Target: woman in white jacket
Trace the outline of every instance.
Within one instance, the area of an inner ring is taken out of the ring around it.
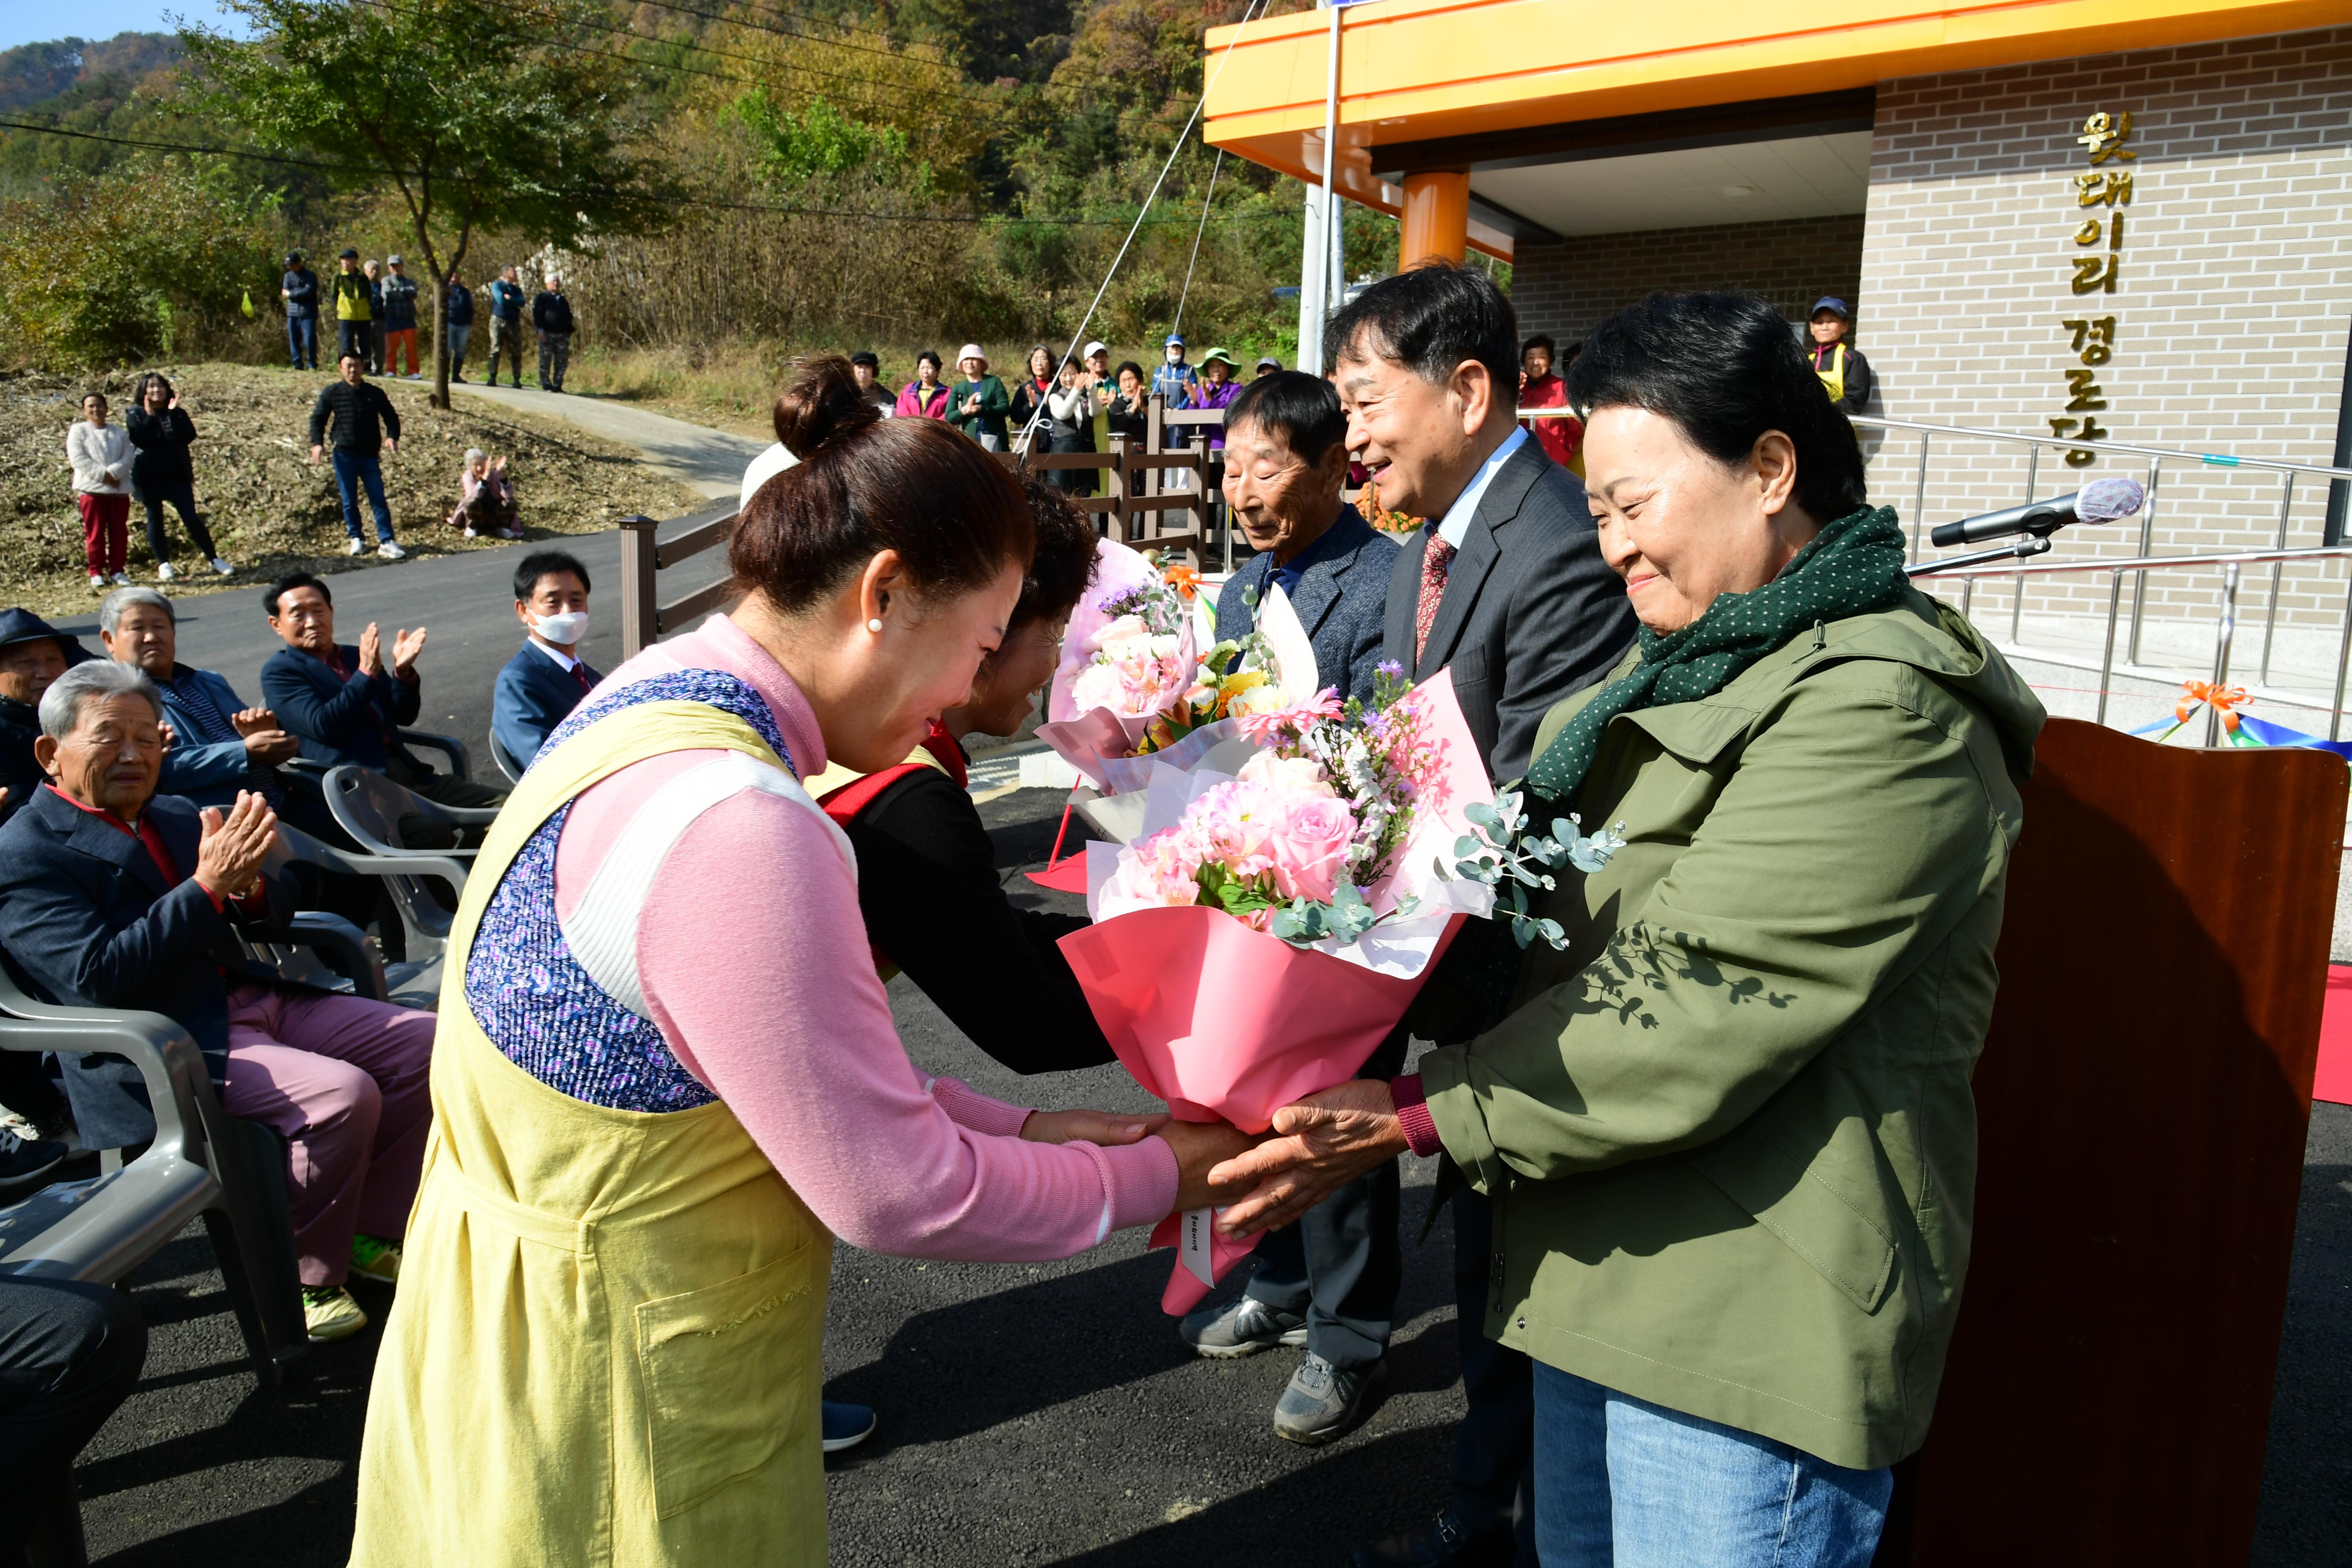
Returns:
[[[68,427],[66,450],[72,471],[75,498],[84,525],[85,552],[92,590],[130,584],[126,568],[131,448],[124,429],[107,421],[108,404],[101,393],[90,392],[82,400],[84,420]]]

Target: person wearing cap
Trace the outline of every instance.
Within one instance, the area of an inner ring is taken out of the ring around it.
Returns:
[[[501,353],[510,356],[511,385],[520,389],[522,355],[520,321],[525,297],[517,279],[517,269],[509,264],[488,288],[491,312],[490,335],[487,384],[495,384]]]
[[[451,381],[463,384],[462,370],[474,321],[475,307],[473,292],[461,282],[458,270],[452,267],[446,275],[446,320],[448,345],[447,353]]]
[[[1226,348],[1213,346],[1207,350],[1200,365],[1201,386],[1196,391],[1193,405],[1199,409],[1222,411],[1230,407],[1242,390],[1237,366]],[[1223,425],[1204,427],[1206,449],[1202,480],[1203,492],[1213,511],[1223,510],[1223,484],[1225,437]]]
[[[320,285],[316,275],[305,266],[300,251],[286,253],[281,285],[281,298],[287,316],[287,331],[291,366],[297,370],[317,370],[318,328]]]
[[[361,268],[368,289],[372,317],[370,349],[365,366],[370,374],[382,374],[384,329],[384,307],[383,289],[383,270],[379,262],[370,258]]]
[[[77,507],[84,525],[86,563],[92,590],[129,584],[126,563],[132,450],[126,430],[107,421],[108,402],[103,394],[92,390],[82,398],[83,420],[68,427],[66,445]]]
[[[1864,412],[1874,387],[1874,379],[1867,361],[1845,341],[1851,331],[1853,313],[1845,300],[1825,296],[1817,301],[1810,317],[1810,363],[1835,405],[1849,416]]]
[[[0,788],[5,788],[7,797],[0,802],[0,822],[22,805],[47,776],[35,759],[34,742],[40,732],[37,707],[48,687],[72,665],[96,657],[73,638],[58,632],[45,620],[25,608],[0,609]]]
[[[1093,446],[1089,449],[1099,452],[1108,451],[1110,431],[1108,416],[1108,405],[1117,389],[1117,381],[1112,367],[1108,345],[1099,341],[1089,341],[1082,353],[1086,383],[1096,411],[1092,429]]]
[[[372,290],[367,278],[361,270],[357,249],[346,247],[338,258],[338,271],[332,281],[332,296],[339,331],[338,357],[357,353],[363,367],[373,355],[372,333],[374,318]]]
[[[1200,386],[1200,374],[1187,362],[1185,340],[1179,334],[1171,333],[1164,341],[1164,362],[1153,373],[1150,391],[1165,398],[1168,407],[1172,410],[1192,407]]]
[[[560,278],[551,273],[546,275],[544,290],[533,298],[531,307],[532,319],[539,343],[538,373],[541,388],[561,394],[575,323],[570,303],[562,292]]]
[[[417,342],[417,285],[405,274],[404,258],[396,253],[387,258],[388,275],[382,281],[383,342],[381,349],[384,374],[396,376],[404,353],[407,380],[421,380]]]
[[[860,395],[885,417],[894,417],[897,408],[897,398],[880,380],[878,357],[871,352],[860,351],[851,356],[852,372]]]
[[[950,389],[947,420],[991,451],[1003,452],[1009,447],[1006,416],[1012,401],[1002,380],[989,372],[987,358],[977,343],[967,343],[960,350],[957,363],[964,379]]]
[[[1254,381],[1272,373],[1280,371],[1283,367],[1280,361],[1273,356],[1262,356],[1255,362],[1252,380]]]

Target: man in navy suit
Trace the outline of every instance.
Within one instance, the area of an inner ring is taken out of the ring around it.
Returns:
[[[244,961],[236,936],[240,925],[268,940],[293,909],[290,886],[264,871],[277,821],[262,795],[241,791],[227,812],[155,794],[163,756],[163,697],[150,678],[131,665],[94,659],[61,675],[41,698],[37,757],[47,778],[0,832],[0,931],[32,986],[58,1003],[163,1013],[194,1037],[229,1114],[267,1122],[289,1142],[289,1191],[310,1338],[323,1341],[358,1331],[367,1321],[344,1287],[350,1272],[392,1280],[431,1116],[427,1079],[435,1024],[432,1015],[353,996],[289,986]],[[90,1148],[120,1147],[153,1137],[154,1124],[137,1070],[120,1058],[71,1056],[61,1058],[82,1140]]]
[[[1250,382],[1227,409],[1223,495],[1252,546],[1258,551],[1219,592],[1216,633],[1221,641],[1249,633],[1267,584],[1281,585],[1313,645],[1319,685],[1369,701],[1381,655],[1385,605],[1399,546],[1340,499],[1349,466],[1345,414],[1331,384],[1312,374],[1277,370]],[[1383,1363],[1402,1270],[1399,1167],[1393,1160],[1338,1191],[1292,1226],[1266,1236],[1245,1294],[1227,1306],[1208,1305],[1183,1320],[1179,1333],[1199,1354],[1218,1359],[1244,1355],[1276,1344],[1306,1344],[1307,1355],[1275,1408],[1276,1433],[1306,1445],[1328,1442],[1360,1421]],[[1364,1075],[1402,1071],[1406,1036],[1400,1030],[1376,1052]]]
[[[265,700],[285,731],[299,739],[302,755],[329,765],[352,764],[380,772],[420,796],[448,806],[493,807],[504,802],[506,793],[437,772],[411,754],[397,738],[400,727],[415,722],[420,709],[420,680],[414,665],[426,640],[425,627],[399,631],[393,639],[388,664],[378,626],[370,622],[356,645],[336,645],[331,595],[323,581],[301,572],[280,579],[268,590],[265,604],[270,626],[288,645],[265,662],[260,679]]]
[[[590,579],[583,563],[566,552],[546,551],[529,553],[519,564],[514,578],[516,613],[527,635],[524,644],[499,674],[494,693],[492,732],[494,741],[518,768],[528,768],[548,736],[603,677],[577,656],[586,630]]]

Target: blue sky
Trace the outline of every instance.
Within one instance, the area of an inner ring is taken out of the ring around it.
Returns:
[[[67,5],[55,0],[0,0],[0,48],[70,36],[100,40],[124,31],[171,31],[173,26],[169,18],[178,15],[194,23],[229,27],[242,35],[242,17],[220,12],[214,0],[72,0]]]

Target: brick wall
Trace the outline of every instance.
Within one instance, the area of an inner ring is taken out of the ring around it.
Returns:
[[[2070,398],[2065,371],[2085,369],[2062,321],[2116,318],[2113,358],[2095,367],[2100,424],[2112,440],[2250,457],[2326,462],[2331,457],[2352,314],[2352,26],[2290,35],[1887,82],[1880,86],[1859,291],[1867,304],[1858,336],[1880,378],[1880,413],[1891,417],[2046,435]],[[2166,464],[2153,536],[2158,552],[2269,544],[2281,526],[2282,479],[2251,470]],[[1937,442],[1924,513],[1930,523],[2023,499],[2027,477],[2021,448]],[[2080,137],[2090,114],[2130,112],[2132,161],[2100,164],[2133,172],[2129,205],[2083,207],[2073,177],[2093,170]],[[1918,440],[1902,432],[1869,441],[1874,492],[1912,515]],[[2289,568],[2283,601],[2301,622],[2333,624],[2344,600],[2343,569]],[[2151,615],[2209,617],[2218,605],[2218,573],[2152,578]],[[2075,258],[2105,257],[2113,213],[2127,217],[2112,292],[2074,293]],[[2085,477],[2147,470],[2112,458],[2074,469],[2045,450],[2034,480],[2040,495],[2076,487]],[[2290,543],[2318,543],[2326,487],[2308,479],[2296,487],[2288,521]],[[2062,558],[2135,553],[2138,529],[2115,525],[2061,542]],[[2084,578],[2073,589],[2035,586],[2026,609],[2105,607],[2106,581]],[[2251,572],[2241,616],[2262,616],[2269,574]],[[2008,589],[1979,590],[1978,611],[2006,622]],[[2085,220],[2101,225],[2087,247],[2074,238]]]
[[[1579,237],[1557,246],[1523,246],[1514,265],[1512,295],[1524,335],[1548,331],[1565,344],[1580,339],[1600,321],[1653,291],[1732,288],[1760,291],[1792,320],[1802,318],[1815,300],[1829,294],[1856,304],[1861,287],[1864,219],[1857,216],[1650,231]]]

